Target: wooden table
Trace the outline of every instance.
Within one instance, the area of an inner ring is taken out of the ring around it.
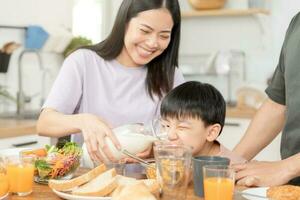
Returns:
[[[59,197],[46,185],[34,184],[33,191],[33,193],[28,196],[24,197],[19,197],[15,195],[10,196],[9,200],[61,200],[63,199]],[[194,195],[194,192],[193,187],[191,184],[188,189],[187,195],[187,199],[185,200],[205,200],[202,198],[200,198]],[[245,198],[241,197],[235,197],[234,200],[245,200]]]
[[[34,183],[33,190],[33,192],[29,195],[25,197],[20,197],[16,195],[10,195],[8,199],[6,200],[61,200],[63,199],[59,197],[47,186],[49,185],[44,185],[36,183]],[[195,195],[194,196],[194,191],[193,186],[191,183],[188,188],[187,195],[187,199],[185,200],[205,200],[202,198],[200,198]],[[76,176],[77,176],[84,173],[88,171],[90,169],[86,169],[80,168],[76,173],[75,177]],[[138,174],[128,173],[129,176],[132,176],[136,178],[145,178],[145,175]],[[235,197],[234,200],[245,200],[245,198],[241,197]],[[240,190],[246,189],[244,188],[237,188]],[[135,173],[136,168],[133,172]]]

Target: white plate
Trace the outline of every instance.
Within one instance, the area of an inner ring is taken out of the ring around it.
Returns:
[[[67,193],[58,191],[54,189],[52,189],[55,194],[64,199],[71,200],[111,200],[111,197],[100,197],[84,196],[74,195]]]
[[[258,188],[254,188],[243,190],[244,193],[246,193],[256,195],[257,195],[267,198],[267,191],[268,187],[256,187]],[[255,197],[248,195],[244,194],[243,196],[245,198],[249,200],[261,200],[264,198]]]

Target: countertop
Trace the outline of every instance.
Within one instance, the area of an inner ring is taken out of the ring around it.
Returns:
[[[36,134],[36,120],[32,120],[12,119],[8,119],[0,118],[0,139],[12,137],[16,137],[21,136]],[[256,111],[256,109],[244,107],[227,107],[226,113],[226,117],[235,118],[246,118],[250,119],[255,115]]]
[[[12,137],[16,137],[20,136],[36,134],[36,120],[30,120],[12,119],[6,119],[0,118],[0,139]]]

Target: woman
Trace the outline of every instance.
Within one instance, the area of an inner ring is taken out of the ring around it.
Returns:
[[[112,140],[116,147],[121,148],[119,143],[110,129],[123,124],[142,122],[148,122],[157,115],[160,99],[174,87],[183,82],[182,74],[177,70],[178,64],[178,52],[180,36],[180,28],[181,20],[179,4],[177,0],[123,0],[118,12],[111,34],[103,41],[96,45],[77,50],[67,57],[44,105],[38,121],[37,128],[40,135],[59,137],[77,133],[72,138],[77,142],[85,141],[91,158],[96,161],[103,161],[103,157],[99,154],[98,147],[102,150],[110,160],[114,161],[103,139],[107,136]]]

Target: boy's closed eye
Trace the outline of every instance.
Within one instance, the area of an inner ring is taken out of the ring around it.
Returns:
[[[177,126],[177,128],[182,129],[187,129],[191,128],[191,124],[189,122],[185,121],[183,121],[179,122],[179,124]]]
[[[177,130],[184,131],[189,129],[189,127],[185,126],[179,126],[178,125]]]

